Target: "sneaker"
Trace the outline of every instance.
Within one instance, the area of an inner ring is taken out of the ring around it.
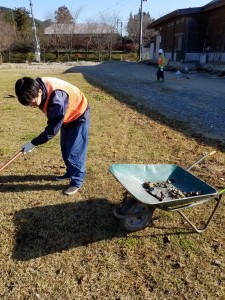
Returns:
[[[68,186],[70,187],[63,191],[64,194],[67,195],[75,194],[79,189],[78,187],[74,186]]]
[[[61,176],[58,176],[54,179],[57,181],[69,180],[71,178],[67,175],[65,174]]]

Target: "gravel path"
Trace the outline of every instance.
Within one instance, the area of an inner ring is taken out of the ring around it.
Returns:
[[[165,83],[156,83],[156,68],[148,65],[130,62],[104,62],[104,63],[89,65],[76,65],[66,71],[81,73],[88,79],[92,80],[104,87],[113,91],[117,91],[130,97],[130,100],[138,105],[144,105],[161,113],[169,118],[184,122],[195,132],[201,134],[206,137],[216,139],[224,143],[225,141],[225,120],[224,116],[225,110],[225,77],[221,77],[211,74],[194,72],[190,74],[184,74],[178,75],[174,72],[165,72]]]

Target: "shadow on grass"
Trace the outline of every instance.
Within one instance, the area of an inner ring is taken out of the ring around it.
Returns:
[[[67,203],[56,205],[30,208],[17,211],[14,216],[15,236],[15,244],[13,252],[13,258],[19,261],[24,261],[48,255],[54,253],[60,253],[65,250],[88,245],[104,240],[110,240],[114,238],[126,238],[128,234],[120,228],[118,220],[115,219],[112,212],[116,205],[111,203],[105,199],[93,199],[91,200],[85,200],[77,202]],[[138,232],[132,234],[132,238],[153,238],[157,237],[165,239],[166,237],[171,235],[190,234],[196,233],[189,229],[176,226],[172,228],[165,226],[155,226],[153,220],[153,232],[146,231],[146,233],[139,234]]]
[[[79,202],[70,203],[25,209],[16,212],[14,216],[15,233],[15,245],[13,255],[14,259],[23,261],[40,257],[53,253],[61,252],[74,247],[87,246],[98,241],[111,239],[115,237],[124,237],[125,235],[119,227],[113,216],[112,211],[115,206],[104,199],[95,199],[93,200],[86,200]]]
[[[138,81],[136,80],[133,87],[131,83],[127,93],[127,80],[130,80],[125,76],[121,76],[114,71],[110,72],[110,67],[109,62],[104,62],[95,66],[79,66],[73,67],[68,69],[65,73],[82,73],[84,77],[89,83],[98,88],[102,88],[120,101],[126,104],[133,109],[140,113],[144,114],[148,117],[160,123],[168,126],[175,130],[180,132],[190,138],[195,139],[199,143],[205,144],[210,146],[215,147],[220,151],[225,151],[225,143],[218,138],[209,138],[197,131],[199,126],[196,127],[196,130],[191,128],[188,124],[182,121],[177,120],[170,118],[154,109],[150,108],[146,105],[140,103],[141,96],[142,97],[146,98],[146,95],[149,95],[150,88],[149,87],[152,83],[148,80],[141,78],[139,80],[142,85],[140,89],[140,99],[135,91]],[[160,91],[170,93],[172,98],[172,95],[173,90],[169,88],[165,88]],[[105,65],[108,65],[109,70],[109,74],[107,75],[104,74]],[[118,89],[112,87],[110,83],[113,80],[116,82]],[[108,83],[104,76],[111,76],[111,81],[108,78]],[[157,94],[158,99],[161,96]],[[192,125],[194,125],[193,120],[192,121]],[[215,127],[217,126],[215,123]]]
[[[64,181],[62,182],[58,182],[55,180],[55,176],[43,175],[33,175],[17,176],[14,175],[10,176],[0,176],[0,180],[1,188],[0,192],[4,193],[7,192],[11,192],[32,191],[53,190],[59,191],[57,190],[61,190],[65,187],[68,186],[68,182]],[[38,184],[34,184],[33,182],[38,182]],[[53,182],[58,183],[57,185],[53,184],[55,183]]]

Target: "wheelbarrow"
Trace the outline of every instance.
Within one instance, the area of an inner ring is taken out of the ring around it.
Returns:
[[[125,196],[122,203],[113,210],[114,215],[119,221],[121,227],[128,232],[135,232],[153,224],[152,219],[155,209],[161,209],[165,211],[177,211],[198,234],[205,231],[212,219],[221,201],[223,193],[225,193],[225,189],[218,191],[213,187],[195,176],[189,172],[197,164],[208,156],[213,154],[217,151],[214,151],[207,154],[202,157],[188,168],[186,169],[183,168],[174,164],[115,164],[111,165],[109,170],[116,179],[126,190]],[[188,196],[177,199],[178,198],[165,198],[165,200],[160,200],[146,191],[143,185],[146,182],[167,182],[172,182],[172,185],[186,194],[190,193],[191,195],[195,191],[194,196]],[[214,199],[215,205],[208,219],[202,227],[198,228],[183,212],[184,210],[207,202]]]

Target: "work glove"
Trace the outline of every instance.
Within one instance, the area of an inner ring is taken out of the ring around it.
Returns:
[[[160,70],[163,71],[163,67],[160,67]]]
[[[35,147],[31,142],[29,142],[27,143],[22,146],[22,150],[24,154],[25,154],[32,151]]]

